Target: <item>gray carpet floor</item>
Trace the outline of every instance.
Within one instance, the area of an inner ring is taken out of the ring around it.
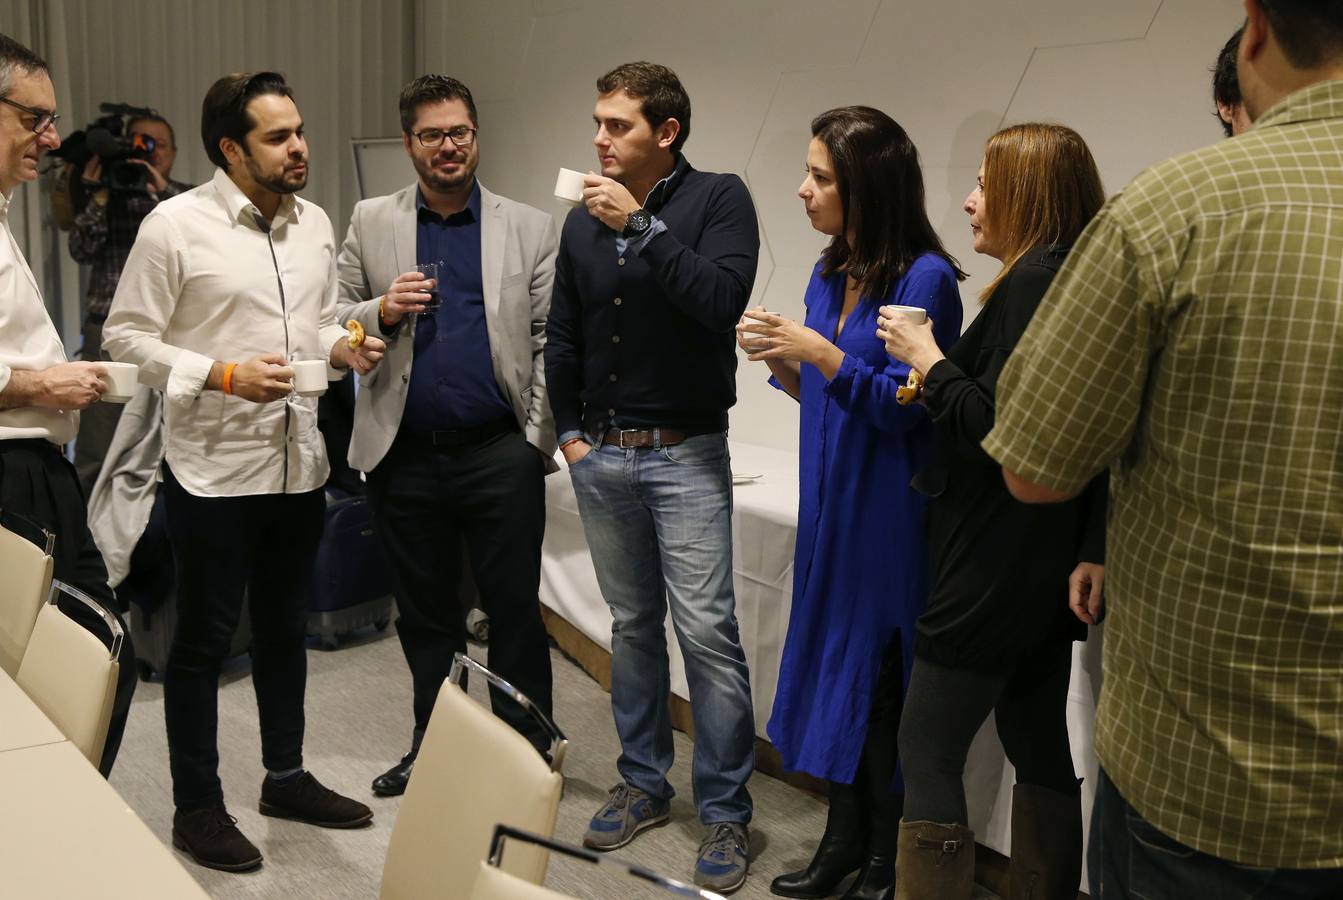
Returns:
[[[254,695],[246,661],[229,664],[219,694],[220,771],[230,812],[265,855],[265,865],[255,873],[225,875],[181,860],[213,898],[366,898],[376,896],[389,836],[400,800],[373,797],[368,782],[407,751],[411,727],[409,679],[398,641],[391,630],[364,633],[332,652],[309,650],[305,765],[326,785],[369,803],[376,814],[372,827],[355,831],[327,830],[261,816],[257,811],[262,775]],[[552,649],[557,722],[573,741],[564,768],[566,782],[555,837],[578,844],[589,818],[618,779],[614,766],[619,749],[611,718],[608,695],[576,665]],[[771,878],[806,864],[825,823],[825,803],[771,777],[757,774],[750,783],[757,813],[752,829],[752,875],[735,898],[766,898]],[[111,783],[143,820],[169,845],[172,811],[161,682],[141,683]],[[672,803],[672,824],[646,833],[617,853],[621,859],[688,882],[701,833],[690,795],[691,742],[681,733],[675,734],[676,763],[669,779],[680,793]],[[546,885],[588,900],[668,896],[608,870],[553,856]],[[473,682],[470,693],[484,702],[484,687]],[[472,654],[483,659],[483,648],[473,648]]]

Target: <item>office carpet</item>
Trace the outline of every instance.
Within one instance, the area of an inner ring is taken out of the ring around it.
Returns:
[[[220,772],[230,813],[266,857],[262,869],[249,874],[226,874],[199,867],[179,856],[209,894],[217,898],[364,898],[376,896],[389,837],[400,800],[372,797],[368,782],[408,750],[411,726],[409,680],[398,641],[392,632],[364,632],[332,653],[310,648],[306,719],[305,764],[324,784],[369,803],[376,816],[371,827],[355,831],[327,830],[261,816],[257,811],[262,776],[254,694],[245,658],[227,667],[219,693]],[[574,664],[552,649],[557,720],[572,742],[564,768],[566,782],[555,837],[578,844],[589,818],[618,779],[614,765],[619,750],[606,693]],[[750,783],[757,816],[752,828],[752,868],[749,882],[733,897],[766,899],[771,878],[806,864],[825,823],[825,803],[774,778],[757,774]],[[161,681],[140,684],[111,783],[155,833],[169,844],[172,811]],[[702,831],[690,796],[691,741],[676,733],[676,763],[670,778],[677,791],[670,825],[647,832],[615,855],[670,877],[688,882]],[[546,885],[588,900],[668,896],[611,870],[553,856]],[[484,686],[473,682],[470,694],[483,701]],[[484,648],[473,647],[472,654],[483,660]]]

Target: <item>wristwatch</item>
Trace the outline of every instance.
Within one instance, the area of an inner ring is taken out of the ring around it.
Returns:
[[[652,214],[645,208],[641,208],[629,213],[622,235],[626,239],[633,240],[643,236],[652,225]]]

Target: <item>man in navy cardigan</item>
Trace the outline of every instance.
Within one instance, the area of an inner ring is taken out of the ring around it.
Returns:
[[[613,616],[612,707],[623,750],[617,766],[622,779],[593,819],[583,842],[599,851],[622,847],[644,828],[666,823],[673,790],[666,778],[674,753],[667,711],[669,676],[664,620],[669,609],[684,658],[695,728],[694,795],[706,832],[695,867],[695,883],[720,891],[735,890],[746,880],[751,799],[745,785],[754,765],[754,726],[747,668],[738,633],[732,580],[731,477],[726,436],[728,408],[736,401],[734,327],[746,307],[757,267],[759,240],[755,211],[747,189],[738,176],[695,171],[680,153],[690,126],[690,100],[673,71],[642,61],[619,66],[598,80],[594,138],[602,173],[586,176],[583,205],[570,213],[563,227],[547,332],[546,377],[561,447],[569,468],[600,588]]]

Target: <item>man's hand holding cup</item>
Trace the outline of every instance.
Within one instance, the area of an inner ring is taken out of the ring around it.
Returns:
[[[424,312],[427,304],[431,298],[429,292],[435,285],[434,280],[424,278],[422,274],[413,271],[403,273],[397,277],[389,287],[382,300],[381,309],[382,323],[388,326],[397,324],[408,314]]]
[[[284,357],[278,354],[265,354],[233,366],[226,392],[255,403],[265,403],[286,398],[292,391],[293,370],[288,366]]]

